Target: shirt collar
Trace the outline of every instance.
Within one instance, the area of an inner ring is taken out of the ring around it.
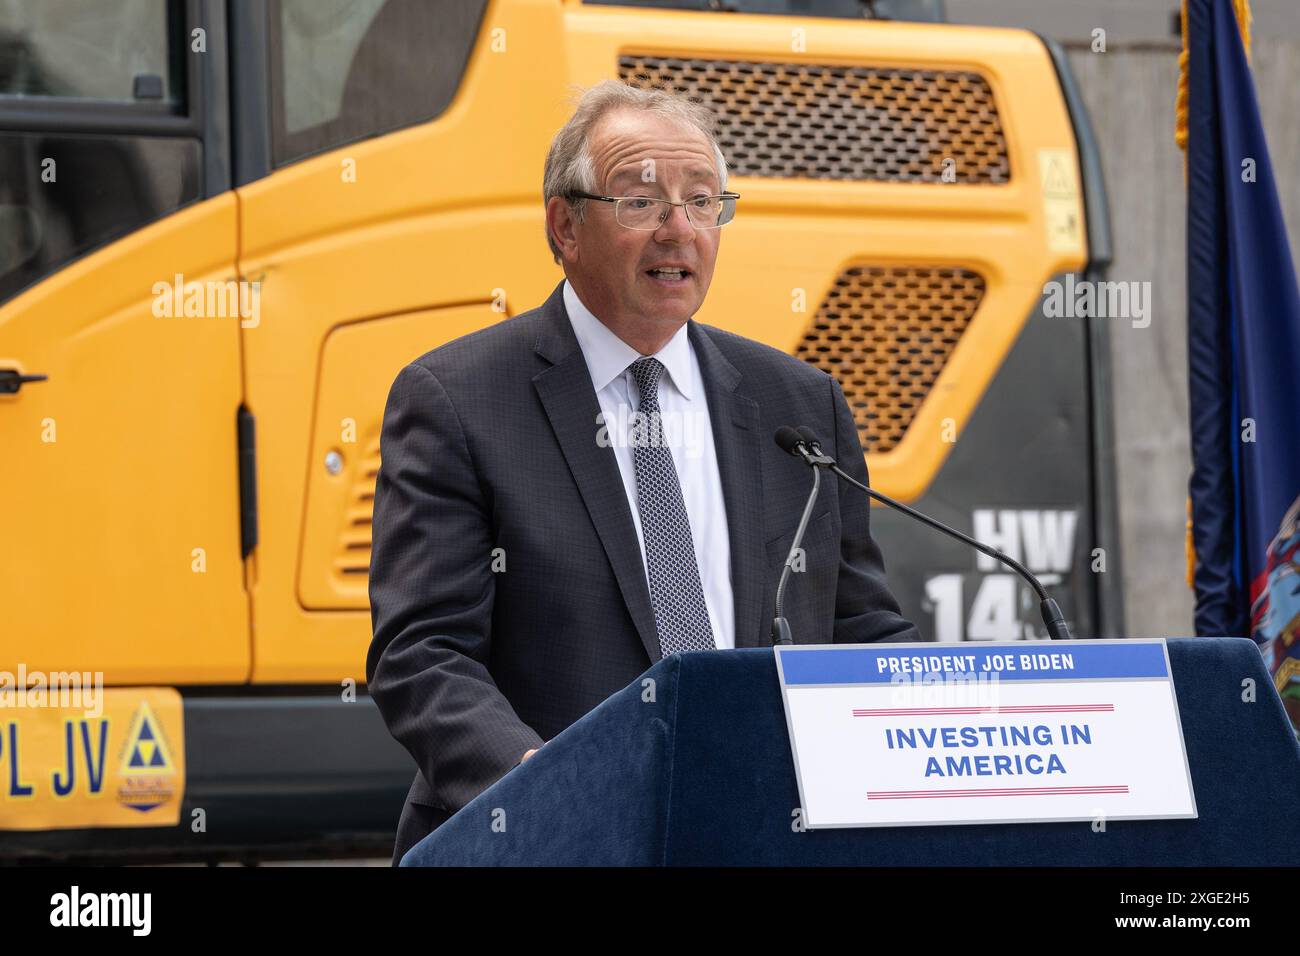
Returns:
[[[581,301],[566,278],[563,287],[563,298],[570,321],[588,367],[597,394],[627,369],[635,361],[641,357],[640,353],[621,339],[591,312]],[[654,356],[664,365],[666,373],[682,396],[689,401],[694,397],[690,373],[690,346],[687,322],[674,335]]]

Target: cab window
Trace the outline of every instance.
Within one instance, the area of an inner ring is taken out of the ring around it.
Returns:
[[[465,71],[483,18],[487,0],[467,0],[455,3],[431,3],[426,0],[272,0],[269,15],[272,156],[276,167],[355,141],[433,119],[449,107]]]
[[[186,114],[184,5],[178,0],[44,0],[38,3],[0,2],[0,304],[72,261],[199,198],[202,148]]]

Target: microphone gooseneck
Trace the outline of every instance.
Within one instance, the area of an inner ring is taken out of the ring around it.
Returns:
[[[821,477],[821,469],[814,465],[812,488],[804,508],[782,571],[777,590],[771,637],[774,645],[793,645],[793,636],[788,622],[784,616],[784,597],[795,558],[807,527],[819,492]],[[777,445],[791,455],[802,458],[811,465],[816,456],[809,450],[799,434],[788,426],[781,426],[774,436]]]
[[[842,480],[858,488],[870,497],[960,541],[997,560],[1013,570],[1033,588],[1040,600],[1040,612],[1049,638],[1053,640],[1073,640],[1057,602],[1049,596],[1040,581],[1019,562],[995,548],[981,542],[873,489],[844,472],[832,458],[824,453],[815,435],[807,428],[790,429],[786,426],[777,433],[787,430],[793,431],[807,455],[800,455],[799,451],[790,452],[803,457],[813,468],[816,475],[824,467],[835,473]]]

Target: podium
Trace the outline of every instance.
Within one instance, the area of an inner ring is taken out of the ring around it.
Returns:
[[[800,802],[773,650],[745,649],[680,654],[661,661],[546,744],[407,852],[401,866],[568,865],[1139,866],[1226,866],[1295,865],[1300,835],[1300,747],[1254,642],[1240,638],[1169,639],[1168,650],[1199,817],[1191,820],[1109,821],[1101,832],[1086,822],[798,830],[794,813]],[[1254,681],[1254,701],[1245,700],[1247,679]]]

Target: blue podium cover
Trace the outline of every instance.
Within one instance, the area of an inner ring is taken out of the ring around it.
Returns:
[[[799,798],[773,650],[747,649],[687,653],[666,658],[561,733],[406,853],[401,866],[559,865],[1154,866],[1290,865],[1300,841],[1300,818],[1284,811],[1300,791],[1300,748],[1255,643],[1241,638],[1185,638],[1167,642],[1199,815],[1198,820],[1108,821],[1103,832],[1085,822],[801,830],[795,825]],[[1243,686],[1253,679],[1254,701]]]

